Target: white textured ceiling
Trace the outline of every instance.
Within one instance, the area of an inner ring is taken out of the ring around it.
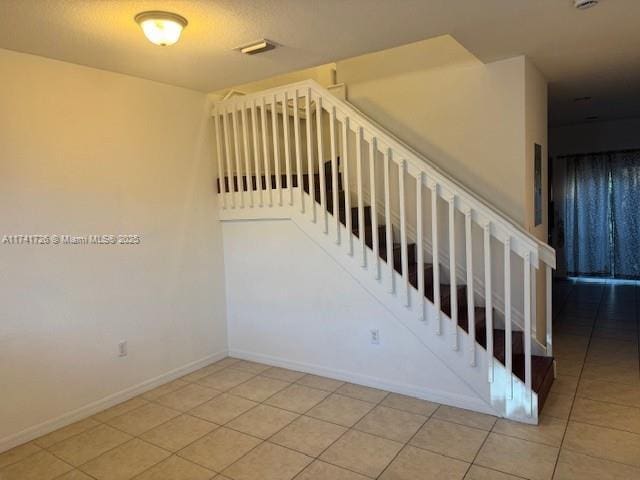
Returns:
[[[552,123],[561,124],[579,121],[592,114],[605,118],[640,116],[640,0],[601,0],[600,6],[580,12],[572,6],[572,0],[174,0],[0,0],[0,47],[114,71],[208,92],[286,72],[449,33],[484,62],[522,54],[529,55],[550,82]],[[154,46],[146,40],[133,20],[134,14],[149,9],[174,11],[188,18],[189,24],[179,44],[164,48]],[[242,56],[234,48],[263,37],[281,44],[281,48],[256,56]],[[593,96],[593,101],[577,103],[571,100],[579,96]]]

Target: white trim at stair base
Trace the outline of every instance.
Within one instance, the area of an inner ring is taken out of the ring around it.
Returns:
[[[6,451],[88,417],[132,398],[156,387],[188,374],[226,357],[228,352],[224,350],[178,368],[115,393],[54,418],[28,428],[10,436],[0,439],[0,453]]]
[[[240,359],[253,361],[298,371],[322,376],[338,380],[410,396],[437,403],[475,411],[492,415],[497,414],[487,404],[478,398],[453,394],[439,390],[427,389],[414,385],[391,382],[377,378],[347,371],[328,368],[316,365],[292,361],[278,357],[269,356],[241,350],[230,349],[229,356]]]

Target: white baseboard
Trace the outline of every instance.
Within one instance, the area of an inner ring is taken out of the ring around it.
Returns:
[[[0,439],[0,453],[11,449],[22,444],[88,417],[117,404],[123,402],[158,386],[190,373],[227,356],[226,350],[211,355],[125,389],[95,401],[59,416],[28,428],[10,436]]]
[[[415,385],[403,384],[387,380],[342,370],[333,369],[311,364],[293,361],[278,357],[234,349],[229,349],[229,356],[236,358],[253,361],[307,373],[326,377],[410,396],[433,402],[493,415],[497,415],[495,411],[479,397],[462,396],[439,390],[429,389]]]

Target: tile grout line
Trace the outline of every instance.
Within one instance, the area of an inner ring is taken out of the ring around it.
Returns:
[[[583,362],[578,375],[578,381],[575,394],[573,397],[567,418],[567,420],[554,466],[552,474],[552,479],[556,474],[560,457],[562,453],[567,431],[568,430],[577,396],[577,391],[579,387],[582,376],[582,374],[593,336],[593,332],[602,301],[604,291],[602,291],[598,304],[594,321],[591,330],[583,358]],[[569,293],[565,298],[565,303],[562,309],[563,311],[566,306],[569,298],[569,294],[575,289],[575,285],[574,283]]]
[[[170,453],[169,457],[158,462],[152,465],[148,468],[136,475],[136,478],[161,463],[172,456],[175,456],[181,459],[192,463],[206,470],[214,472],[216,476],[222,473],[217,471],[186,458],[177,454],[187,448],[211,433],[223,427],[240,433],[246,434],[246,433],[237,431],[225,426],[240,416],[245,414],[257,407],[261,403],[259,403],[248,410],[235,417],[227,422],[227,424],[220,425],[201,418],[194,415],[189,415],[189,411],[190,412],[201,405],[208,402],[212,400],[221,394],[226,393],[230,390],[255,378],[259,375],[257,373],[250,378],[245,381],[231,387],[225,391],[218,391],[219,393],[210,399],[205,401],[200,404],[195,406],[191,409],[185,412],[182,412],[183,415],[188,415],[194,418],[197,418],[210,423],[217,426],[212,431],[205,434],[199,437],[175,452],[170,451],[156,445],[150,442],[147,442],[138,436],[134,437],[142,441],[162,449]],[[265,441],[261,439],[252,435],[248,435],[262,441],[244,455],[240,458],[242,458],[251,451],[253,450],[263,443]],[[235,363],[228,366],[224,367],[217,371],[212,373],[212,376],[232,367]],[[173,419],[173,418],[165,422],[142,433],[143,434],[158,427],[167,423]],[[192,384],[200,385],[204,387],[203,385],[193,382]],[[224,469],[229,468],[234,462]],[[244,371],[242,370],[236,369],[239,371]],[[229,395],[236,396],[236,395],[229,394]],[[122,445],[128,442],[124,442]],[[135,476],[134,478],[131,480],[135,480]]]
[[[35,451],[20,459],[0,467],[0,472],[14,465],[34,456],[34,455],[43,451],[47,451],[46,449],[34,443],[34,445],[38,450]],[[33,442],[34,441],[31,441],[13,448],[17,448],[23,445],[26,445]],[[7,452],[12,450],[14,449],[12,449],[7,451]]]
[[[256,402],[257,404],[248,410],[238,415],[219,427],[223,427],[241,434],[247,435],[260,440],[260,443],[255,446],[248,451],[229,465],[222,470],[226,470],[236,463],[240,461],[244,458],[251,452],[256,449],[260,446],[267,442],[273,445],[275,445],[281,448],[285,448],[292,451],[306,456],[307,457],[312,459],[296,476],[303,471],[309,465],[315,460],[319,459],[319,457],[313,457],[309,455],[302,452],[299,452],[295,450],[287,448],[269,441],[272,437],[276,435],[286,428],[292,423],[302,416],[308,416],[305,414],[312,409],[317,405],[323,401],[328,397],[336,393],[334,392],[328,392],[325,390],[321,390],[328,393],[326,397],[315,405],[311,407],[303,414],[283,409],[280,409],[288,412],[297,414],[298,416],[293,420],[271,435],[267,439],[263,439],[254,435],[248,434],[248,433],[233,429],[233,428],[228,426],[231,422],[243,415],[258,407],[259,405],[263,405],[272,408],[280,408],[278,407],[274,407],[265,403],[269,399],[288,387],[287,387],[286,387],[271,395],[261,402]],[[237,386],[247,382],[252,379],[260,375],[261,374],[256,374],[252,378],[247,380],[247,381],[232,387],[226,391],[222,392],[223,393],[240,398],[245,398],[229,393],[229,391]],[[293,382],[289,383],[289,386],[296,384],[297,380]],[[379,403],[383,401],[388,395],[388,392],[386,396],[381,399]],[[343,433],[349,432],[349,428],[339,425],[340,426],[348,429]],[[201,465],[196,462],[192,462],[194,463],[210,470],[210,469]],[[181,449],[187,448],[190,444]],[[218,473],[222,475],[222,472],[215,472]],[[191,443],[194,444],[197,440]],[[311,386],[306,388],[312,388]],[[315,390],[319,390],[321,389],[313,389]],[[371,401],[366,403],[372,403]],[[308,418],[313,418],[312,416]],[[330,421],[326,423],[331,423]],[[176,452],[176,456],[177,454],[179,452]],[[179,458],[184,458],[183,456]],[[266,371],[266,369],[262,371]],[[343,382],[343,384],[345,383],[347,382]],[[376,407],[374,406],[372,409]],[[205,434],[205,436],[207,435],[209,434]],[[321,454],[325,452],[323,451]],[[192,460],[186,459],[190,461]],[[270,377],[265,377],[268,378]],[[352,397],[347,397],[350,398]],[[193,407],[196,408],[198,407]],[[337,425],[339,424],[334,424]],[[328,463],[330,462],[325,462]]]
[[[112,428],[120,432],[130,436],[131,438],[117,445],[110,449],[103,452],[99,455],[88,460],[82,464],[77,466],[69,463],[65,460],[59,457],[49,450],[49,447],[53,447],[53,446],[63,442],[87,432],[99,427],[100,425],[86,430],[61,441],[51,445],[47,448],[39,447],[42,448],[55,457],[67,464],[73,466],[73,470],[78,470],[88,475],[85,471],[80,469],[81,466],[83,466],[96,459],[135,439],[137,439],[141,441],[149,444],[157,448],[159,448],[169,453],[170,453],[169,458],[173,455],[178,456],[177,453],[179,452],[173,452],[145,440],[139,437],[139,435],[133,435],[109,424],[104,421],[99,420],[94,418],[93,416],[86,418],[91,418],[102,425]],[[115,416],[108,420],[111,420],[127,414],[131,413],[144,407],[151,403],[157,405],[161,405],[151,400],[147,400],[140,395],[133,398],[140,398],[148,403],[139,407],[134,408],[120,415]],[[170,419],[142,433],[143,434],[160,426],[163,425],[176,418],[181,415],[177,416]],[[147,469],[135,476],[137,476],[154,467],[166,459],[164,459],[159,462],[155,463]],[[206,434],[192,442],[183,448],[185,448],[193,443],[194,443],[202,438],[208,434]],[[214,372],[214,374],[226,369],[231,366],[222,367],[219,371]],[[191,462],[198,465],[210,471],[212,471],[202,465],[197,464],[196,462]],[[217,426],[212,432],[218,429],[221,426]],[[187,382],[190,384],[197,384],[194,382]],[[180,414],[186,414],[186,412],[180,412]],[[202,403],[205,403],[212,399],[210,399]],[[194,418],[200,418],[195,416],[194,416]],[[96,477],[90,476],[94,479]],[[209,365],[213,365],[215,362]],[[115,408],[118,405],[114,405]],[[213,472],[217,474],[219,472]],[[224,393],[223,391],[219,393]],[[170,409],[176,411],[178,410]],[[213,423],[212,421],[208,423]],[[206,368],[206,366],[202,368]]]
[[[475,465],[483,468],[487,468],[503,473],[511,475],[510,473],[505,472],[492,468],[481,465],[476,463],[478,456],[492,433],[496,433],[494,431],[496,425],[499,421],[495,421],[490,430],[485,437],[481,445],[478,449],[465,474],[465,478],[468,474],[471,468]]]
[[[39,450],[16,462],[6,465],[5,468],[25,460],[38,452],[45,451],[53,455],[54,457],[59,458],[56,455],[49,451],[49,448],[60,443],[87,432],[92,430],[93,428],[97,428],[101,425],[105,425],[121,432],[123,431],[107,423],[108,421],[133,412],[147,405],[152,404],[175,411],[177,415],[162,423],[157,425],[150,429],[145,431],[138,435],[132,435],[126,432],[122,432],[132,437],[128,440],[92,459],[81,465],[84,465],[118,447],[126,444],[134,439],[138,439],[143,442],[148,443],[169,453],[169,458],[172,456],[178,456],[178,452],[173,452],[140,438],[140,436],[149,431],[159,427],[171,421],[180,416],[185,415],[195,418],[201,418],[191,414],[192,410],[212,400],[223,393],[240,398],[247,399],[237,394],[229,393],[231,390],[243,384],[251,381],[258,377],[267,378],[281,381],[287,383],[287,385],[272,394],[246,411],[235,417],[225,424],[223,425],[218,425],[205,419],[207,421],[216,427],[211,431],[196,439],[181,449],[181,450],[196,442],[208,434],[213,432],[221,427],[229,428],[231,430],[238,431],[226,426],[231,422],[254,409],[259,405],[263,405],[297,414],[297,416],[294,420],[272,434],[266,439],[259,438],[241,431],[240,433],[251,436],[260,440],[260,443],[253,448],[244,455],[227,467],[225,469],[239,461],[250,452],[264,443],[267,442],[274,445],[278,445],[269,440],[294,422],[303,416],[310,418],[315,418],[307,415],[309,411],[332,395],[342,396],[356,400],[363,401],[361,398],[354,397],[343,393],[338,393],[337,390],[349,382],[344,382],[339,387],[332,391],[329,391],[312,387],[298,383],[304,376],[312,374],[307,374],[293,381],[283,380],[280,378],[271,377],[263,374],[268,368],[256,373],[238,368],[233,368],[233,364],[223,367],[219,370],[211,373],[212,376],[230,368],[237,371],[242,371],[253,374],[250,378],[226,390],[221,392],[208,386],[197,383],[200,379],[192,381],[187,380],[183,380],[187,385],[179,387],[176,390],[170,391],[163,395],[150,399],[143,398],[143,394],[139,395],[140,398],[144,400],[146,404],[132,409],[105,421],[98,420],[94,418],[92,419],[99,424],[92,428],[85,430],[53,444],[48,447],[41,447],[34,443],[34,444]],[[274,396],[280,393],[293,385],[298,385],[328,393],[325,397],[313,406],[308,409],[303,413],[297,412],[293,412],[284,408],[279,407],[275,407],[266,403],[269,400]],[[158,399],[176,392],[185,388],[190,385],[198,385],[204,388],[208,388],[219,393],[201,403],[197,404],[189,410],[184,411],[165,406],[158,402]],[[350,427],[346,427],[343,425],[338,425],[347,430],[342,434],[316,457],[306,454],[303,452],[298,452],[312,459],[307,465],[307,466],[295,475],[297,477],[311,464],[315,461],[325,461],[320,459],[320,456],[328,449],[332,446],[349,431],[354,431],[359,432],[361,431],[355,428],[358,422],[371,413],[376,408],[382,404],[386,398],[388,398],[391,393],[388,391],[384,397],[376,403],[370,402],[373,406],[372,408]],[[439,404],[434,411],[429,415],[426,418],[422,424],[407,442],[397,442],[402,444],[402,446],[398,452],[394,457],[387,465],[381,474],[388,469],[392,462],[396,459],[400,452],[406,448],[424,425],[432,418],[434,418],[435,413],[440,409],[442,405]],[[576,399],[578,396],[577,392],[578,388],[576,385],[576,389],[569,414],[569,418],[567,418],[567,422],[561,443],[559,449],[559,454],[561,453],[563,446],[566,433]],[[487,434],[482,444],[476,453],[473,461],[469,465],[467,472],[470,470],[483,446],[491,433],[494,433],[496,423],[495,421],[491,429]],[[597,317],[592,324],[591,331],[584,358],[587,356],[591,345],[591,341],[594,337],[593,336],[597,321]],[[148,469],[138,473],[137,476],[154,467],[167,459],[163,459],[148,468]],[[582,377],[582,373],[585,365],[583,363],[578,376],[578,385]],[[366,432],[361,432],[363,433],[387,440],[392,440],[384,437]],[[79,467],[76,467],[68,463],[62,459],[60,459],[72,467],[71,471],[76,470],[81,471]],[[600,311],[603,300],[602,295],[598,304],[598,312]],[[394,407],[384,407],[407,413],[412,413],[401,409],[397,409]],[[209,468],[187,459],[185,459],[210,471],[212,471]],[[455,424],[460,424],[456,422],[442,419],[442,421]],[[559,455],[558,455],[554,469],[554,474],[557,466]],[[279,445],[280,447],[297,452],[298,451]],[[452,457],[448,457],[437,452],[431,452],[449,458],[454,458]],[[638,314],[636,308],[636,324],[638,321]],[[413,446],[422,450],[431,451],[427,449],[423,449],[419,447]],[[317,419],[328,423],[332,423],[322,419]],[[604,403],[616,404],[614,402],[601,402]],[[629,465],[619,462],[614,462],[624,465]],[[346,468],[341,466],[335,465],[340,468]],[[560,310],[560,314],[564,308],[564,307]],[[206,375],[203,379],[211,375]],[[511,437],[515,439],[520,437]],[[532,442],[536,444],[541,442]],[[600,457],[591,457],[595,459]],[[331,464],[331,462],[327,462],[325,463]],[[569,294],[566,297],[568,300]],[[182,380],[182,377],[177,378]],[[577,422],[580,423],[587,423],[585,422]],[[255,401],[251,399],[246,400]],[[371,386],[366,388],[372,388]],[[347,467],[346,470],[350,470]],[[505,435],[510,437],[510,435]],[[93,417],[86,417],[91,418]]]
[[[424,426],[433,416],[441,406],[440,404],[426,419],[423,423],[402,447],[396,454],[393,458],[376,478],[378,479],[385,473],[400,454],[407,446],[414,446],[411,443],[415,437]],[[431,452],[434,453],[436,452]]]
[[[182,411],[174,410],[180,414],[175,417],[171,419],[167,420],[167,422],[163,422],[163,423],[156,426],[148,430],[152,430],[153,428],[157,428],[165,423],[167,423],[172,420],[181,415],[189,415],[190,412],[190,410],[184,411]],[[377,402],[378,403],[372,404],[375,406],[367,414],[363,415],[362,419],[363,418],[367,415],[377,406],[381,405],[384,401],[390,394],[391,393],[387,393],[382,399]],[[132,440],[133,438],[137,438],[146,443],[150,443],[142,439],[141,439],[139,435],[134,435],[133,434],[132,439],[126,441],[119,445],[113,448],[117,448],[117,447],[125,444]],[[269,397],[257,404],[263,404],[270,398],[286,388],[288,387],[284,387],[284,388],[273,394]],[[422,425],[427,422],[429,418],[431,418],[438,408],[440,408],[440,404],[433,413],[426,418]],[[123,415],[125,415],[134,411],[147,405],[143,405],[140,407],[138,407],[131,410],[122,414]],[[176,452],[172,452],[165,449],[161,447],[158,447],[166,451],[171,455],[175,455],[178,453]],[[354,428],[356,424],[353,424],[355,425],[349,428],[345,431],[345,435],[348,431],[352,430],[359,431]],[[251,410],[256,407],[253,407],[253,408],[244,413],[239,415],[233,419],[228,422],[229,423],[233,421],[235,419]],[[269,440],[267,439],[263,439],[255,437],[253,437],[258,439],[262,442],[260,444],[264,443],[265,442]],[[148,403],[152,403],[158,405],[162,405],[155,402],[157,401],[151,400],[147,400]],[[269,439],[276,435],[279,431],[278,431],[269,437]],[[258,375],[254,375],[254,376],[247,380],[247,382],[254,378]],[[372,435],[383,439],[386,437],[381,437],[377,435],[373,434]],[[297,412],[293,412],[296,413],[298,417],[302,415]],[[105,424],[115,429],[120,430],[115,427],[112,427],[111,425]],[[148,468],[153,468],[153,467],[158,464],[156,463],[150,467]],[[403,444],[403,447],[407,445],[409,443],[407,442]],[[331,392],[326,392],[328,393],[327,397],[331,395]],[[193,443],[198,440],[203,437],[199,437],[199,439],[193,440],[195,441],[191,443]],[[234,386],[235,387],[231,387],[231,389],[227,390],[227,392],[236,387]],[[306,413],[314,407],[312,407],[305,412]],[[127,434],[128,435],[132,435],[127,432],[122,432]],[[104,452],[100,455],[103,455],[108,452],[107,450],[107,452]],[[289,385],[293,385],[293,382],[290,382]],[[333,393],[338,395],[342,395],[341,394],[335,393],[335,391]],[[197,408],[198,405],[193,407],[193,409]],[[283,429],[287,427],[290,424],[287,424]],[[205,403],[211,399],[204,401],[203,403]],[[154,400],[156,400],[162,397],[158,397]],[[85,432],[81,432],[80,432],[78,435],[79,435]],[[229,395],[235,396],[237,395],[230,394]],[[87,463],[94,459],[92,459],[85,463]],[[342,437],[342,436],[335,440],[338,441],[338,439]],[[325,450],[329,448],[330,448],[331,444],[330,446],[325,449]],[[245,432],[241,432],[241,433],[246,434]],[[180,388],[176,390],[180,390],[182,388]],[[171,392],[166,393],[169,394],[173,392]],[[404,410],[400,410],[398,411],[403,411],[404,413]],[[117,418],[118,416],[114,417],[112,418]],[[97,422],[101,423],[103,422],[99,421]],[[216,426],[216,429],[220,427]],[[208,434],[206,434],[202,436],[206,436]],[[350,398],[355,398],[353,397],[347,397]],[[323,450],[320,455],[324,452]],[[318,457],[320,456],[316,457],[314,458],[320,458]],[[165,460],[161,460],[163,461],[159,462],[160,463]],[[192,462],[196,464],[198,463],[194,462]],[[208,468],[203,466],[203,467],[208,469]],[[314,388],[312,387],[307,387],[310,388]],[[222,393],[226,393],[226,392],[222,392]],[[388,408],[392,408],[394,407],[390,407]],[[146,433],[146,431],[142,433]],[[256,445],[256,447],[258,446],[260,445]],[[315,457],[311,457],[309,458],[313,458]],[[215,398],[215,395],[214,397],[211,398]],[[344,429],[344,426],[340,426],[343,427]],[[155,444],[151,444],[154,445],[155,447]],[[185,447],[182,448],[186,448],[186,445]],[[190,416],[194,416],[192,415],[190,415]],[[336,441],[332,442],[335,443],[335,442]],[[139,473],[142,474],[142,473],[143,472]],[[219,372],[214,372],[217,373]],[[246,382],[241,382],[244,383]],[[245,397],[240,397],[243,398]],[[356,399],[359,400],[361,399]],[[322,402],[317,402],[320,403]],[[330,423],[332,422],[327,422]],[[225,427],[228,428],[230,427]],[[86,432],[87,430],[84,431]],[[368,432],[363,432],[366,433]],[[238,461],[240,460],[239,458]],[[331,462],[326,462],[329,463]],[[340,467],[343,468],[345,467]]]
[[[572,400],[572,405],[569,412],[558,449],[558,453],[555,460],[551,478],[555,476],[557,469],[559,460],[561,455],[565,437],[567,429],[568,429],[571,412],[577,394],[577,390],[579,385],[581,376],[582,368],[584,368],[584,360],[586,357],[588,350],[588,342],[585,350],[583,362],[582,366],[577,377],[576,390]],[[563,300],[563,304],[559,311],[559,315],[563,312],[566,307],[568,299],[575,286],[575,282],[565,296]],[[591,333],[593,330],[595,322],[595,317],[593,323],[591,327]]]
[[[238,433],[250,436],[261,441],[257,444],[240,457],[224,468],[223,471],[229,468],[234,464],[239,461],[247,455],[258,447],[266,442],[266,440],[247,433],[245,432],[241,432],[230,427],[227,425],[241,416],[253,410],[258,406],[263,404],[263,402],[256,402],[255,401],[256,405],[234,417],[227,422],[221,425],[215,424],[219,426],[212,431],[195,440],[187,445],[183,447],[174,454],[183,459],[191,462],[208,470],[213,471],[218,475],[222,475],[222,471],[213,470],[190,459],[189,459],[177,454],[192,445],[206,436],[222,428],[228,429]],[[258,373],[252,377],[244,382],[229,388],[225,391],[222,391],[221,394],[227,394],[236,397],[245,399],[244,398],[239,396],[228,393],[230,390],[251,380],[259,375]],[[266,399],[265,401],[272,396],[285,389],[283,389],[275,393]],[[287,426],[293,422],[289,422],[283,429]],[[198,405],[191,410],[189,412],[198,407]],[[194,415],[191,415],[197,418],[201,418]],[[207,403],[209,400],[203,403]]]
[[[320,419],[306,415],[307,413],[325,400],[325,399],[334,394],[341,395],[336,393],[336,392],[340,387],[336,390],[312,407],[303,414],[302,415],[319,421],[323,421],[345,428],[345,431],[341,434],[332,442],[319,453],[314,459],[314,461],[320,461],[336,467],[344,469],[351,472],[371,478],[368,476],[350,469],[350,468],[334,464],[329,461],[320,459],[321,456],[334,445],[349,432],[353,430],[355,425],[370,413],[386,399],[391,393],[389,392],[365,414],[361,417],[350,427],[333,423],[326,420]],[[313,460],[303,469],[294,476],[291,480],[294,480],[306,470],[313,462]],[[372,388],[371,386],[366,388]],[[372,403],[371,401],[366,403]],[[366,433],[365,431],[360,433]],[[346,397],[349,398],[354,398],[350,397]]]
[[[595,456],[584,452],[571,449],[566,449],[566,451],[574,452],[587,457],[633,468],[638,469],[637,465],[634,465],[607,458]],[[593,424],[588,422],[571,420],[569,416],[567,420],[567,429],[569,422],[583,424],[605,429],[628,433],[635,435],[640,435],[639,433],[626,430],[622,430],[618,428],[606,425],[601,425]],[[571,415],[577,397],[596,402],[630,408],[639,408],[634,406],[604,401],[578,395],[576,389],[576,394],[572,403],[570,414]],[[607,283],[603,288],[603,295],[599,304],[593,326],[593,331],[595,331],[597,326],[597,320],[602,310],[601,306],[604,302],[604,293]],[[585,359],[588,355],[592,339],[597,337],[590,336],[585,353]],[[613,382],[606,380],[592,380],[595,381],[609,383],[616,385],[628,385],[620,382]],[[635,306],[635,316],[637,322],[639,317],[638,306]],[[577,382],[580,383],[582,375],[582,368]],[[604,339],[607,340],[620,341],[616,339]],[[566,448],[561,445],[561,449]],[[637,291],[637,287],[634,289]],[[564,444],[564,435],[563,442]]]
[[[408,446],[449,459],[469,464],[465,473],[465,477],[473,464],[497,472],[512,475],[494,468],[486,467],[474,463],[479,453],[492,431],[492,430],[499,419],[497,416],[490,430],[487,430],[480,428],[435,417],[436,412],[444,405],[439,405],[427,418],[422,425],[403,446],[390,463],[385,468],[378,478],[380,478],[402,451]],[[474,458],[471,462],[455,457],[420,446],[411,443],[422,428],[423,428],[431,419],[480,431],[487,433],[482,443],[474,456]],[[524,478],[517,475],[513,475],[519,478]]]
[[[140,395],[139,397],[146,402],[145,404],[125,412],[120,415],[117,415],[109,419],[104,421],[88,417],[86,418],[91,418],[99,424],[101,424],[83,431],[69,437],[65,439],[55,443],[50,446],[51,447],[58,444],[63,442],[99,427],[100,426],[106,426],[112,428],[125,434],[131,437],[127,440],[119,444],[95,457],[90,459],[86,462],[82,464],[77,467],[73,465],[68,463],[62,459],[59,459],[72,467],[73,470],[78,470],[84,473],[87,473],[79,468],[101,456],[106,454],[125,444],[130,442],[135,439],[137,439],[145,443],[147,443],[153,446],[161,449],[170,454],[168,458],[174,455],[184,459],[184,458],[178,455],[179,451],[183,449],[196,442],[205,436],[220,428],[220,427],[224,427],[237,432],[247,435],[246,432],[241,432],[230,427],[228,427],[228,424],[237,418],[247,413],[257,407],[258,405],[263,404],[272,408],[281,408],[279,407],[273,407],[264,403],[272,397],[279,393],[288,387],[285,387],[277,392],[274,393],[261,402],[257,402],[257,405],[235,417],[225,424],[221,425],[205,420],[214,425],[216,425],[216,428],[210,432],[200,437],[182,448],[176,452],[171,451],[140,438],[140,436],[149,431],[159,427],[171,421],[180,416],[185,415],[200,419],[201,418],[191,414],[192,410],[205,403],[222,394],[223,393],[240,398],[245,398],[234,394],[229,393],[229,391],[238,386],[242,384],[250,381],[261,374],[254,374],[252,377],[241,383],[232,387],[225,391],[220,391],[216,390],[218,394],[202,403],[193,407],[191,410],[181,411],[167,407],[157,402],[157,400],[163,396],[154,398],[156,399],[149,400],[144,398]],[[179,414],[162,423],[157,425],[150,429],[143,432],[139,435],[133,435],[130,433],[122,430],[107,423],[109,421],[124,415],[129,414],[144,407],[150,404],[158,405],[174,411]],[[360,432],[361,431],[354,428],[357,423],[370,413],[377,407],[381,405],[384,401],[392,392],[387,392],[377,403],[366,401],[365,402],[374,406],[371,409],[350,427],[346,427],[343,425],[336,424],[332,422],[326,420],[320,419],[315,419],[336,425],[346,429],[344,433],[337,438],[332,444],[327,447],[316,457],[312,457],[302,452],[298,452],[307,456],[307,457],[319,460],[320,456],[343,436],[350,431]],[[344,385],[349,383],[345,382],[339,387],[333,391],[331,391],[316,389],[313,387],[309,387],[305,385],[299,384],[295,380],[294,382],[290,382],[288,386],[295,384],[303,386],[311,389],[323,391],[327,393],[326,397],[315,405],[311,407],[302,414],[298,412],[290,412],[299,415],[296,419],[302,416],[306,416],[309,418],[315,418],[305,415],[317,405],[321,403],[328,397],[332,395],[336,395],[345,397],[360,401],[364,401],[364,400],[343,394],[336,391]],[[284,426],[284,427],[273,434],[267,439],[263,439],[250,434],[248,435],[262,442],[253,448],[256,448],[263,443],[267,441],[292,423],[291,421],[290,423]],[[436,404],[437,406],[435,410],[428,416],[426,418],[422,425],[424,425],[442,405]],[[370,435],[386,440],[391,440],[384,437],[366,432],[361,432]],[[224,367],[210,375],[214,375],[223,371],[223,370],[233,367],[231,366]],[[209,468],[192,461],[193,460],[185,459],[189,461],[210,471],[212,471]],[[168,392],[166,395],[173,393],[184,388],[189,385],[185,385],[184,387],[180,387],[172,392]],[[49,452],[48,448],[41,447],[37,447],[50,453],[57,458],[59,458],[51,452]],[[388,407],[388,408],[407,413],[411,413],[404,410],[398,409],[393,408],[395,407]],[[147,470],[152,468],[166,459],[164,459],[152,465]],[[198,381],[193,382],[185,381],[191,385],[194,384],[205,387],[195,382]],[[408,445],[406,441],[401,449]],[[335,465],[337,467],[342,468],[346,468],[341,466]],[[331,464],[331,462],[325,461],[325,463]],[[288,411],[290,410],[282,409],[281,410]],[[142,474],[144,472],[140,472],[138,475]],[[238,461],[247,454],[237,460]],[[352,385],[358,385],[357,383]],[[366,388],[372,388],[371,386]],[[454,423],[453,421],[448,423]],[[239,368],[235,370],[240,370]],[[269,376],[265,378],[270,378]],[[446,419],[442,421],[447,421]],[[401,441],[397,443],[402,443]],[[286,446],[282,448],[287,448]],[[357,471],[353,473],[358,473]],[[431,452],[434,453],[438,452]],[[433,403],[434,402],[428,402]]]
[[[230,468],[235,464],[239,462],[244,458],[251,452],[256,449],[260,446],[267,442],[273,445],[276,445],[281,448],[288,448],[268,441],[271,438],[276,435],[289,426],[289,425],[302,416],[307,416],[303,414],[298,414],[295,420],[293,420],[271,435],[266,439],[261,439],[260,437],[261,442],[247,452],[222,470],[224,471]],[[248,410],[248,411],[241,414],[236,417],[225,424],[225,426],[237,418],[247,413],[255,408],[260,405],[271,406],[263,403],[276,394],[269,397],[262,402]],[[307,468],[307,466],[311,464],[315,460],[320,457],[312,457],[308,455],[301,452],[298,452],[292,449],[288,449],[306,456],[313,459],[300,471],[296,476]],[[254,436],[243,432],[238,432],[240,433],[249,435]],[[317,403],[322,403],[324,399]],[[331,395],[331,394],[326,396],[325,399]],[[313,408],[312,406],[307,412]],[[233,429],[234,428],[226,427],[227,428]],[[270,407],[273,408],[278,408],[276,407]],[[257,436],[253,438],[258,438]],[[222,474],[222,472],[219,473]],[[312,418],[314,417],[309,417]]]
[[[27,444],[33,442],[34,446],[39,449],[38,450],[25,457],[6,465],[1,468],[4,469],[9,467],[29,458],[39,452],[44,451],[52,455],[70,465],[73,466],[64,460],[54,454],[50,450],[50,448],[56,445],[86,433],[101,426],[106,426],[114,429],[131,437],[133,437],[118,445],[122,445],[134,438],[139,438],[147,443],[151,443],[145,441],[137,435],[133,435],[112,425],[108,422],[116,418],[129,414],[146,406],[150,404],[154,404],[180,413],[172,418],[155,426],[152,428],[142,433],[152,430],[161,426],[182,415],[188,415],[195,418],[203,420],[216,425],[218,429],[222,425],[214,424],[216,423],[189,413],[194,409],[207,402],[212,400],[216,397],[224,393],[241,398],[245,399],[245,397],[229,393],[231,389],[241,385],[250,381],[254,379],[259,376],[266,378],[271,378],[277,380],[288,382],[289,384],[285,387],[277,392],[276,392],[262,402],[256,402],[259,403],[264,403],[272,397],[294,384],[321,391],[328,393],[327,397],[333,394],[336,394],[336,391],[344,385],[350,382],[339,381],[343,383],[332,391],[317,388],[298,383],[303,377],[310,375],[315,375],[302,372],[302,376],[299,378],[291,382],[283,380],[277,378],[273,378],[262,374],[270,368],[282,368],[278,367],[270,366],[262,370],[258,373],[252,372],[245,369],[233,368],[234,365],[244,360],[233,358],[237,360],[229,365],[224,366],[217,370],[198,379],[194,380],[185,380],[184,377],[188,376],[198,371],[216,364],[217,363],[224,360],[224,359],[219,360],[203,367],[182,377],[179,377],[168,382],[148,390],[148,391],[142,393],[120,403],[106,409],[72,423],[66,426],[89,419],[91,419],[99,424],[93,427],[88,428],[84,430],[52,444],[46,447],[42,447],[35,442],[36,438]],[[191,385],[196,385],[200,386],[204,388],[208,388],[217,392],[217,394],[205,401],[195,406],[191,409],[186,411],[182,411],[171,408],[161,404],[157,400],[162,397],[183,389]],[[254,375],[246,380],[235,385],[224,391],[222,391],[209,387],[198,382],[204,378],[214,375],[218,374],[227,369],[232,369],[236,371],[242,371],[246,373],[251,373]],[[145,404],[139,406],[126,411],[121,414],[113,416],[107,420],[101,420],[95,417],[99,414],[104,412],[109,409],[114,408],[135,398],[139,398],[145,402]],[[147,393],[155,389],[173,382],[177,380],[180,380],[188,384],[177,388],[177,389],[166,393],[166,394],[150,399],[144,397],[145,393]],[[306,415],[306,413],[314,407],[312,407],[303,414],[284,409],[283,410],[298,414],[299,415]],[[363,401],[363,400],[357,398],[342,394],[338,394],[345,397]],[[84,463],[87,463],[92,460],[98,457],[107,452],[113,450],[111,449],[106,451],[99,455]],[[376,406],[379,404],[388,396],[389,391],[382,400],[376,404]],[[275,408],[281,408],[279,407],[274,407],[270,405],[266,405]],[[320,404],[324,399],[317,403]],[[247,400],[253,401],[255,400],[248,399]],[[342,424],[338,426],[344,427]],[[228,358],[232,358],[234,357],[225,357]],[[74,466],[74,469],[78,468]],[[366,387],[369,388],[374,388],[372,387]],[[374,403],[372,402],[366,402],[369,403]],[[242,414],[247,413],[248,411]],[[153,444],[151,445],[158,446]]]

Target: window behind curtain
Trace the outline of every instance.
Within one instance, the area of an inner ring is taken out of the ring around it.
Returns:
[[[566,157],[567,172],[565,190],[565,249],[567,265],[567,273],[572,276],[597,276],[621,278],[640,278],[640,150],[607,153],[599,153]]]

